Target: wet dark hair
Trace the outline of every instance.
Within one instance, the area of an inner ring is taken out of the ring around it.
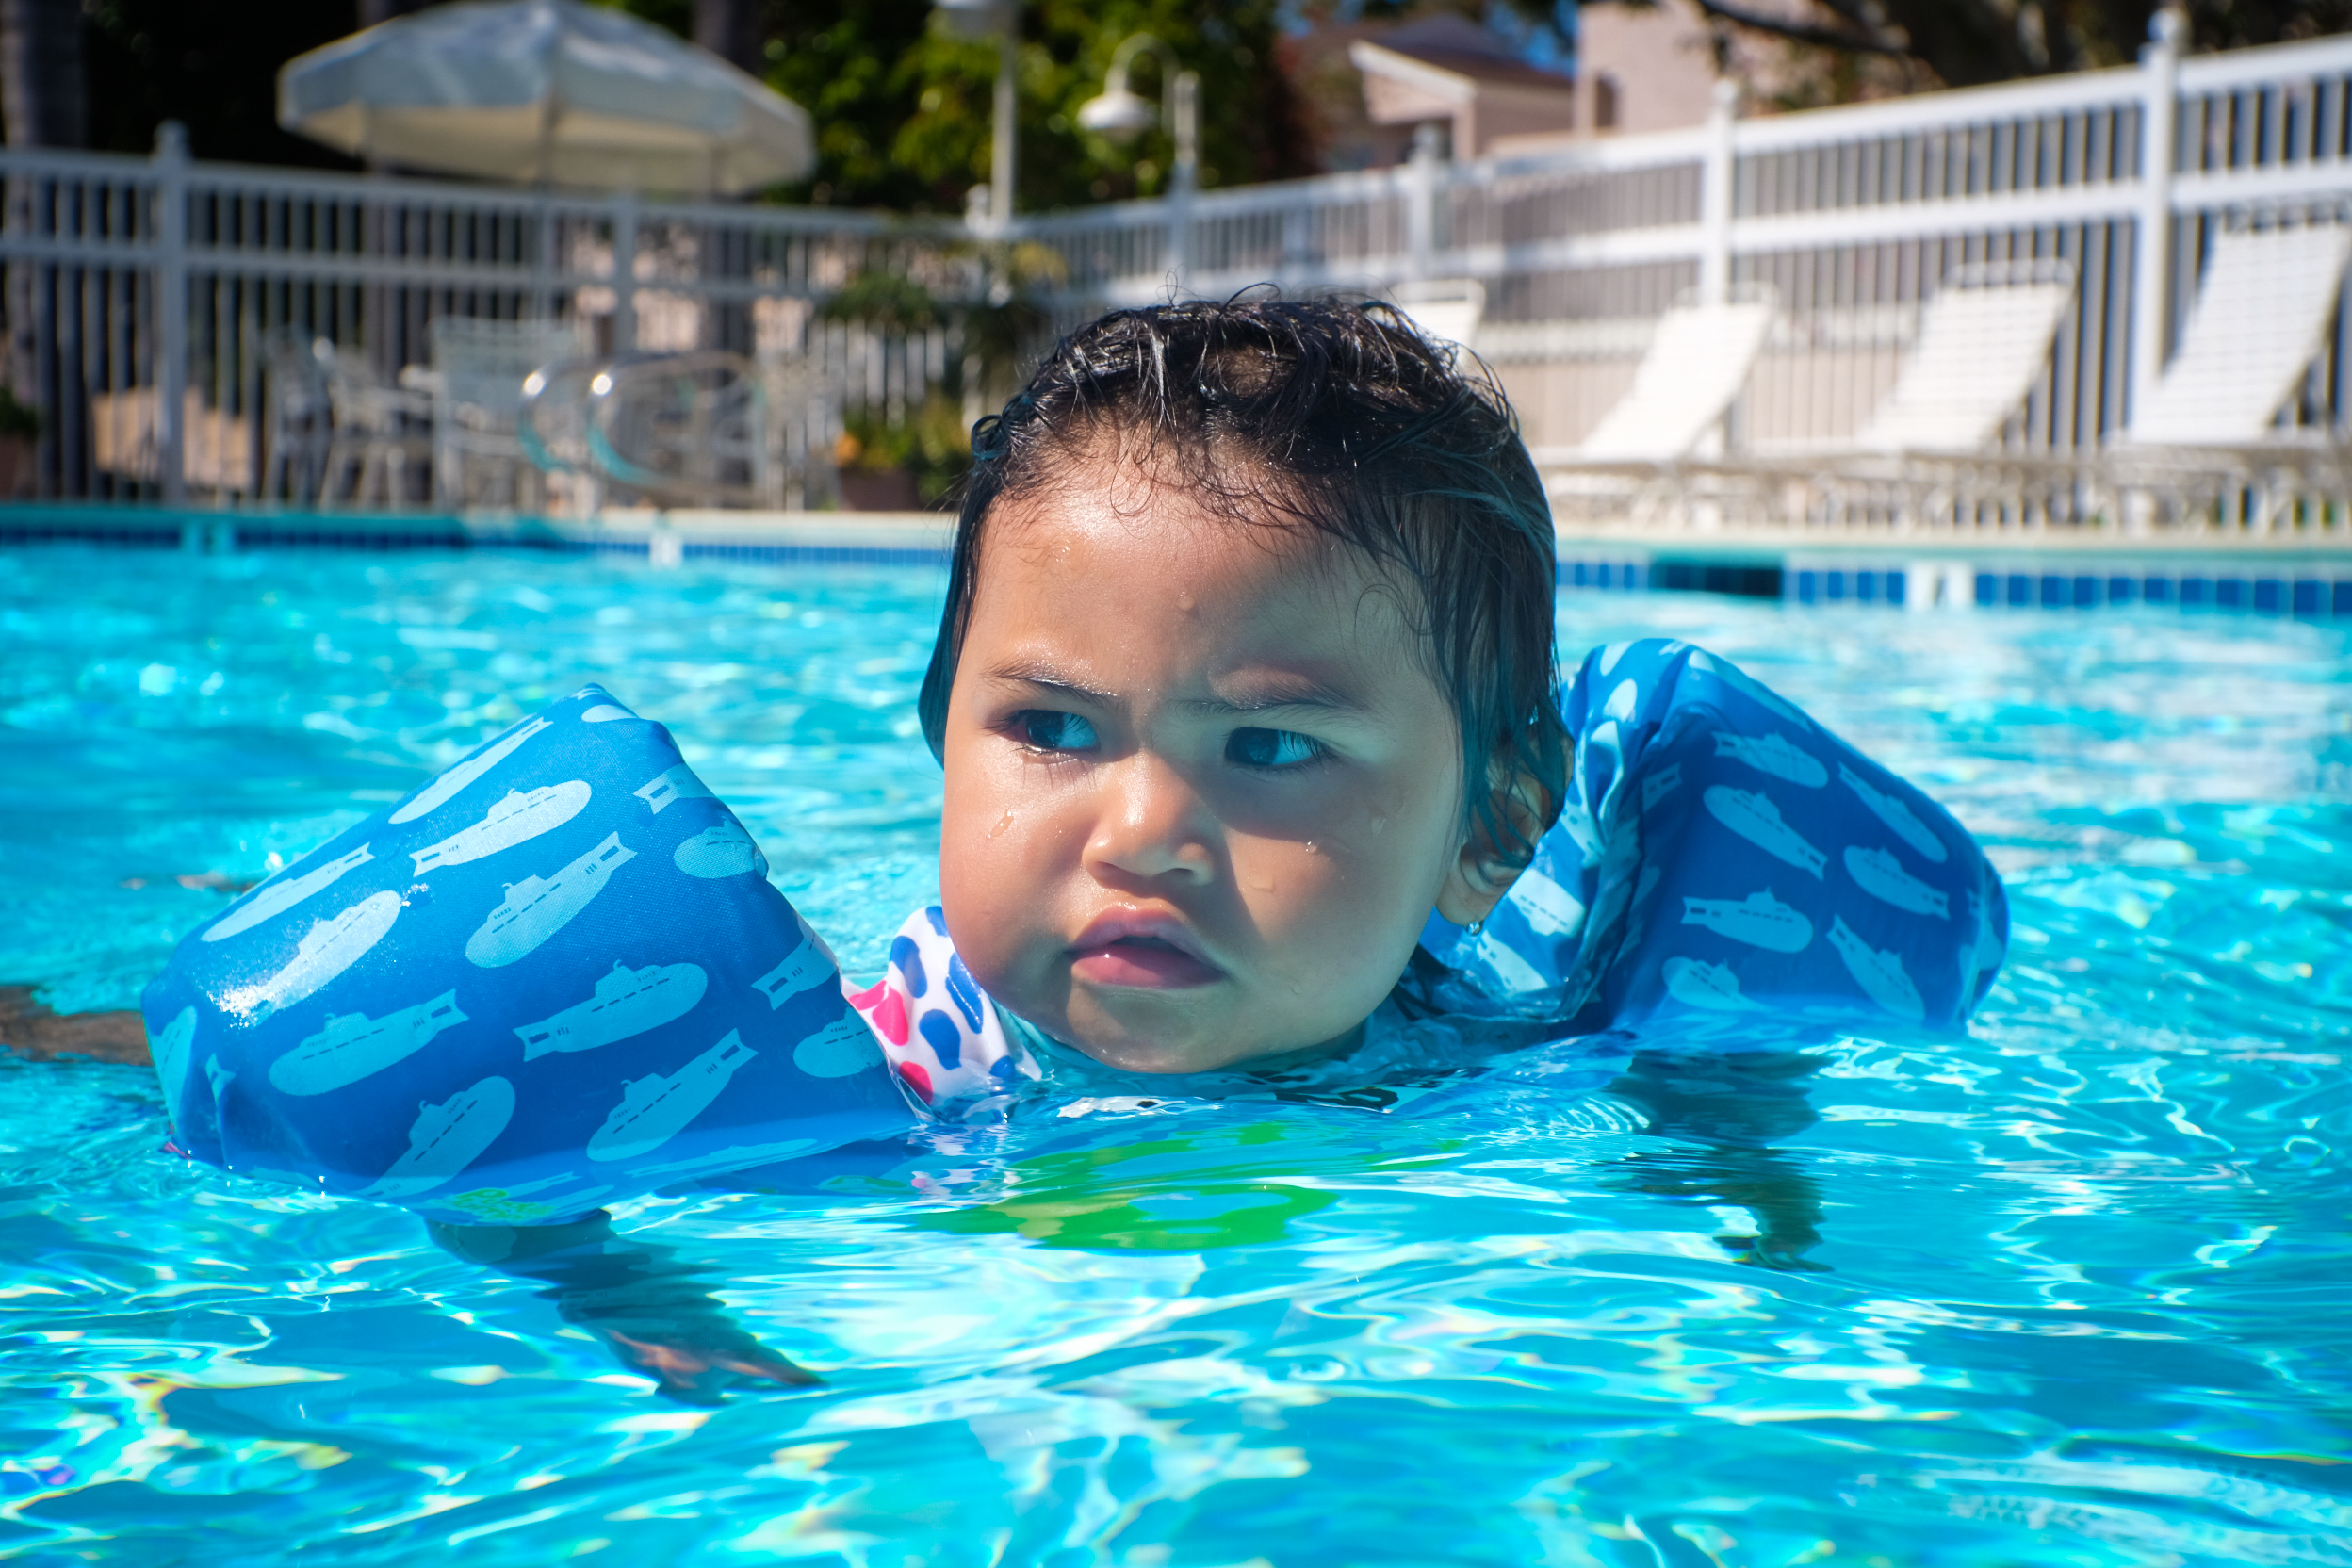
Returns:
[[[1224,303],[1197,302],[1114,312],[1063,339],[1003,412],[975,425],[941,624],[920,699],[921,726],[935,756],[942,757],[945,724],[988,522],[1004,499],[1064,482],[1097,441],[1116,434],[1124,453],[1145,449],[1158,482],[1175,482],[1211,514],[1238,523],[1309,531],[1349,547],[1418,596],[1400,608],[1428,639],[1432,675],[1449,698],[1462,735],[1466,808],[1505,858],[1522,862],[1534,847],[1494,806],[1488,770],[1494,761],[1540,785],[1546,823],[1565,797],[1568,740],[1557,703],[1554,629],[1555,544],[1548,504],[1504,394],[1476,360],[1429,342],[1391,305],[1245,296]]]

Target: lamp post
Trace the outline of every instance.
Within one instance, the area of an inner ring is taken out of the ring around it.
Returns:
[[[1001,233],[1012,219],[1017,152],[1017,94],[1018,0],[935,0],[939,13],[956,36],[973,40],[994,37],[998,44],[999,57],[993,103],[988,227]]]
[[[1171,270],[1180,286],[1186,270],[1189,206],[1197,177],[1199,128],[1199,79],[1196,73],[1182,68],[1172,49],[1151,34],[1139,33],[1123,40],[1113,56],[1102,93],[1082,105],[1078,117],[1080,125],[1122,144],[1164,120],[1175,141],[1175,162],[1170,183],[1168,253]],[[1129,70],[1136,54],[1148,48],[1161,58],[1163,81],[1163,106],[1159,112],[1129,88]]]

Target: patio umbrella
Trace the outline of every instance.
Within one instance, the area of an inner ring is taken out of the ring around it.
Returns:
[[[808,113],[727,61],[630,15],[569,0],[469,0],[394,20],[297,57],[279,73],[279,122],[286,128],[351,155],[415,168],[524,183],[698,194],[733,194],[805,175],[813,164],[813,136]]]

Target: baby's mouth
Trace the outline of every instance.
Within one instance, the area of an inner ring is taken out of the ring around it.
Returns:
[[[1161,989],[1193,988],[1224,978],[1224,972],[1197,953],[1176,923],[1160,918],[1119,914],[1100,917],[1089,924],[1070,949],[1072,976],[1097,986]]]

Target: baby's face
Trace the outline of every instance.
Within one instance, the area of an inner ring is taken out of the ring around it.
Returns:
[[[1207,516],[1179,491],[1135,481],[1116,487],[1077,484],[1011,501],[991,520],[946,725],[942,874],[945,914],[962,958],[994,999],[1055,1037],[1124,1070],[1196,1071],[1346,1042],[1398,979],[1429,910],[1459,879],[1463,842],[1461,749],[1456,721],[1384,580],[1347,550]]]

